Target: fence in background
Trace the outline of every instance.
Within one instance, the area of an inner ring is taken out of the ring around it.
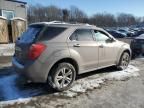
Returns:
[[[13,43],[14,42],[15,42],[18,36],[20,36],[26,29],[26,21],[24,19],[18,18],[14,18],[16,19],[11,20],[12,34]]]
[[[0,17],[0,43],[14,43],[16,41],[17,37],[19,37],[26,29],[27,24],[26,20],[25,20],[21,18],[15,18],[9,21],[7,21],[7,19],[3,17]]]
[[[8,43],[9,41],[8,28],[8,23],[6,19],[7,18],[1,17],[0,18],[0,43]]]

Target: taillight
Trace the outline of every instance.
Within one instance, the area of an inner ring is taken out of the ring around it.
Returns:
[[[46,47],[44,44],[40,43],[35,43],[37,44],[32,44],[32,47],[31,45],[30,49],[28,53],[28,56],[30,60],[34,60],[38,58],[45,49]]]

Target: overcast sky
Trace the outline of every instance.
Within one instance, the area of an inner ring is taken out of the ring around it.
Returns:
[[[100,12],[104,12],[111,13],[117,15],[117,14],[122,12],[127,13],[134,14],[132,15],[139,16],[144,16],[144,0],[22,0],[20,1],[24,1],[28,3],[29,4],[41,4],[45,6],[54,5],[55,5],[62,8],[69,8],[71,6],[76,6],[85,12],[90,16],[96,13]]]

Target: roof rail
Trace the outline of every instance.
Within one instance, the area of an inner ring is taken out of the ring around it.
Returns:
[[[60,24],[67,25],[71,25],[82,26],[80,25],[89,26],[93,26],[95,25],[91,25],[87,23],[82,23],[74,22],[70,22],[58,21],[52,21],[48,22],[39,22],[39,23],[52,24]]]
[[[67,22],[59,21],[51,21],[47,23],[61,23],[59,24],[64,23],[65,23]]]
[[[56,23],[65,24],[72,24],[83,25],[92,26],[90,24],[86,23],[73,22],[69,22],[59,21],[51,21],[47,23],[54,23],[58,24]]]

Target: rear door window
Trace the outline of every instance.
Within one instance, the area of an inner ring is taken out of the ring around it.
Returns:
[[[37,25],[32,25],[34,26],[29,26],[27,30],[24,32],[20,38],[20,40],[24,42],[29,43],[33,42],[39,34],[43,28],[45,26]]]
[[[43,33],[42,37],[40,37],[40,40],[49,40],[59,35],[67,29],[63,27],[47,27],[45,31]]]

